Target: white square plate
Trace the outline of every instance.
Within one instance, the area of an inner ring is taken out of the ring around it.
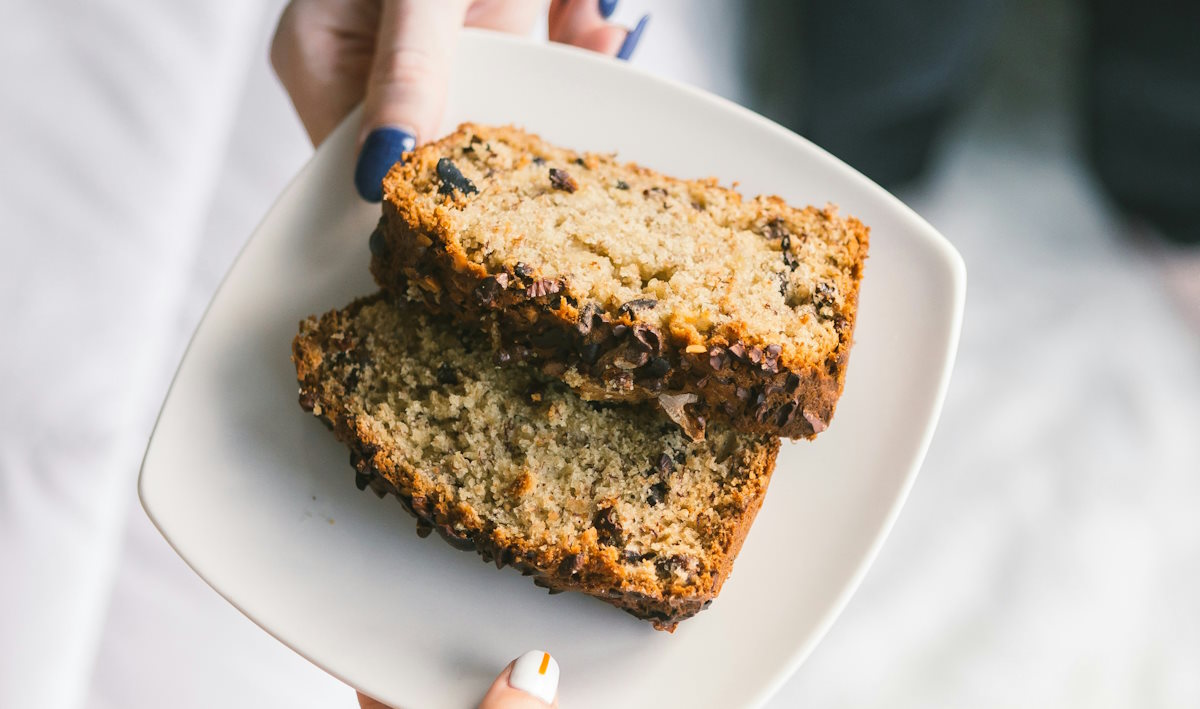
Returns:
[[[610,152],[674,175],[738,181],[744,194],[777,193],[793,204],[834,202],[872,227],[872,240],[846,388],[831,428],[816,441],[784,445],[765,504],[719,600],[670,635],[579,593],[550,596],[511,570],[499,571],[433,537],[421,540],[399,505],[356,490],[345,449],[299,405],[289,346],[299,320],[372,292],[367,241],[380,209],[360,202],[352,190],[356,114],[332,135],[279,199],[246,246],[215,296],[178,370],[145,456],[140,482],[142,505],[172,546],[216,590],[272,635],[347,683],[390,704],[412,708],[471,707],[503,664],[527,649],[547,649],[561,662],[564,707],[756,706],[766,701],[811,650],[855,589],[901,507],[929,442],[951,370],[963,305],[966,273],[959,255],[934,229],[881,188],[798,136],[734,104],[585,52],[470,31],[461,40],[444,128],[461,122],[515,123],[571,148]]]

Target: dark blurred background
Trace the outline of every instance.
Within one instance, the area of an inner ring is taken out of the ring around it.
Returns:
[[[770,707],[1193,707],[1200,704],[1200,523],[1200,249],[1196,245],[1200,198],[1200,101],[1196,3],[999,0],[894,3],[683,0],[621,0],[615,19],[630,25],[647,11],[652,17],[632,64],[719,93],[764,112],[851,163],[899,195],[954,243],[966,260],[969,284],[962,344],[941,424],[907,507],[866,580],[828,636]],[[136,504],[134,482],[144,443],[186,341],[234,254],[311,149],[266,61],[266,47],[282,2],[194,3],[177,0],[49,0],[0,8],[0,347],[0,707],[352,707],[352,693],[267,636],[205,586],[170,550]]]
[[[924,0],[902,3],[855,0],[836,3],[754,0],[747,5],[743,51],[747,59],[746,80],[752,100],[759,110],[796,130],[892,190],[928,173],[935,147],[960,112],[979,94],[980,83],[1003,63],[1068,77],[1058,88],[1077,133],[1063,138],[1078,142],[1106,197],[1131,216],[1142,219],[1167,241],[1200,244],[1200,112],[1200,5],[1175,2],[1128,3],[1109,0],[1077,0],[1072,3],[1002,3],[997,0]],[[1057,44],[1049,54],[1043,45],[1048,40]]]

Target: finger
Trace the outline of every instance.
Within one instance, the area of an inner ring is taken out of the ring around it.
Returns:
[[[418,141],[430,139],[436,134],[444,107],[451,62],[466,10],[466,0],[449,0],[434,2],[423,0],[384,0],[374,58],[367,84],[361,134],[362,145],[355,174],[355,184],[361,196],[368,201],[380,201],[382,194],[381,180],[403,153],[413,149]]]
[[[547,653],[540,651],[530,651],[518,658],[503,670],[493,683],[479,705],[479,709],[545,709],[549,707],[558,708],[557,689],[559,678],[559,668],[557,662]]]
[[[392,709],[385,705],[358,692],[357,696],[360,707],[360,709]]]
[[[343,9],[324,2],[309,0],[292,0],[282,12],[271,43],[270,58],[273,69],[285,89],[314,145],[319,145],[353,108],[361,102],[375,44],[375,28],[378,23],[378,9],[373,2],[362,3],[358,10],[361,16],[347,17]]]
[[[636,48],[650,16],[644,15],[632,30],[605,21],[615,10],[617,2],[608,0],[553,0],[549,12],[549,38],[553,41],[572,45],[622,59],[628,59]]]
[[[489,29],[515,34],[525,34],[530,31],[544,7],[544,0],[478,0],[472,3],[466,14],[465,26]]]

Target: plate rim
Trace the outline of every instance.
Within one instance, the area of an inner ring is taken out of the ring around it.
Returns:
[[[873,192],[907,221],[936,258],[934,262],[945,271],[950,305],[948,327],[940,347],[944,362],[931,395],[929,413],[913,455],[877,532],[842,588],[814,626],[805,642],[794,645],[779,670],[748,699],[745,706],[758,707],[769,701],[796,672],[827,633],[860,586],[894,526],[917,478],[939,423],[957,357],[966,299],[966,266],[961,255],[943,234],[896,196],[816,144],[776,122],[726,98],[685,83],[569,45],[539,41],[488,30],[464,28],[463,43],[492,43],[554,54],[561,53],[620,72],[627,72],[747,121],[770,132],[776,139],[799,144],[822,155],[831,168],[861,187]],[[149,520],[188,568],[242,615],[293,652],[352,689],[357,687],[340,672],[315,658],[248,611],[213,579],[196,567],[155,509],[154,494],[148,487],[147,468],[162,420],[174,395],[179,374],[192,355],[196,339],[208,321],[213,307],[250,247],[313,170],[324,146],[334,144],[334,137],[357,128],[362,106],[355,107],[287,182],[237,252],[208,301],[184,349],[158,411],[139,468],[137,486],[138,499]]]

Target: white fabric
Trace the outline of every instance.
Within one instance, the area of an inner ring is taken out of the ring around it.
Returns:
[[[0,706],[46,709],[172,707],[353,707],[352,694],[260,631],[195,577],[152,529],[134,498],[136,466],[169,376],[218,279],[265,209],[311,150],[265,63],[269,27],[280,4],[53,0],[5,7],[0,27],[0,379]],[[1129,248],[1080,163],[1064,104],[1068,80],[1037,56],[1000,76],[949,143],[928,186],[905,197],[963,250],[970,282],[962,349],[943,420],[921,478],[889,542],[847,612],[771,706],[866,707],[948,706],[1181,707],[1200,704],[1200,529],[1193,512],[1200,485],[1200,343],[1166,301],[1153,268]],[[738,97],[729,3],[623,0],[616,19],[632,24],[648,7],[654,13],[634,63]],[[1012,101],[1013,82],[1033,93]]]

